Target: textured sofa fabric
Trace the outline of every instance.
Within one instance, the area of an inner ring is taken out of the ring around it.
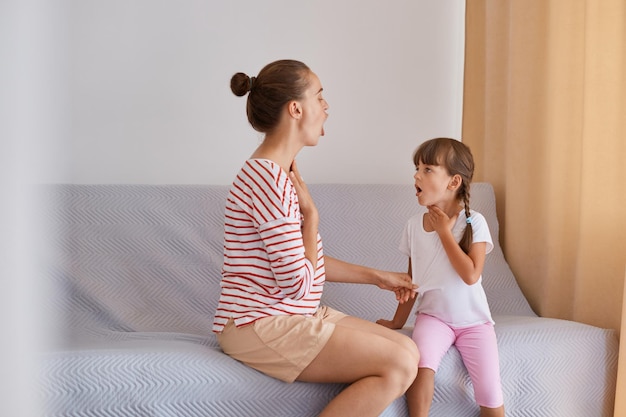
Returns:
[[[344,386],[340,384],[283,383],[242,365],[221,352],[210,329],[218,297],[222,257],[224,201],[229,187],[205,185],[50,185],[43,190],[49,199],[47,218],[51,224],[47,239],[56,254],[45,262],[46,279],[52,280],[55,293],[47,307],[59,320],[60,343],[43,355],[41,390],[46,416],[84,417],[99,416],[217,416],[315,416]],[[495,247],[487,257],[483,281],[496,323],[506,409],[508,417],[607,417],[612,415],[618,348],[616,332],[569,321],[536,317],[523,296],[498,244],[498,227],[493,190],[489,184],[477,183],[472,186],[472,207],[484,214],[490,226]],[[348,261],[383,269],[406,270],[408,261],[396,248],[405,221],[414,213],[417,203],[411,185],[379,185],[311,184],[310,188],[320,212],[320,230],[326,254]],[[452,348],[444,359],[436,376],[436,388],[431,417],[478,416],[471,385],[456,349]],[[327,283],[322,302],[340,310],[372,321],[393,316],[396,304],[393,294],[368,285]],[[388,407],[382,416],[407,416],[407,409],[402,397]],[[410,334],[411,318],[402,332]]]

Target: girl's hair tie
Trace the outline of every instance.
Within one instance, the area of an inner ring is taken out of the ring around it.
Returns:
[[[466,222],[467,224],[471,224],[472,223],[472,219],[471,216],[469,216],[466,218]]]

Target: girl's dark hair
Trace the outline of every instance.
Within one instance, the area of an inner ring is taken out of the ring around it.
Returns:
[[[413,161],[416,167],[420,161],[424,164],[439,166],[443,166],[447,170],[449,175],[453,176],[458,174],[462,178],[462,183],[457,190],[457,199],[463,202],[465,211],[466,219],[471,219],[470,212],[470,185],[473,177],[474,167],[474,163],[472,153],[468,146],[457,140],[448,138],[436,138],[427,141],[421,144],[413,155]],[[459,244],[465,253],[468,253],[473,240],[473,232],[471,220],[467,221],[465,230]]]
[[[295,60],[278,60],[265,66],[256,77],[251,77],[244,73],[238,72],[232,76],[230,85],[233,93],[238,96],[243,96],[248,92],[246,111],[249,122],[255,130],[264,133],[271,132],[278,124],[284,105],[290,101],[302,99],[309,84],[308,75],[310,71],[309,67],[303,63]]]

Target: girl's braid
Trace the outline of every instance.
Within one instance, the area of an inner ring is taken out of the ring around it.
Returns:
[[[473,232],[471,215],[470,210],[470,198],[469,183],[463,180],[461,186],[459,190],[459,196],[463,200],[466,219],[466,227],[462,237],[459,244],[465,253],[469,253],[469,249],[473,241]]]

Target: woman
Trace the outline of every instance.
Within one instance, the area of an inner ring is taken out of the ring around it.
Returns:
[[[246,162],[234,181],[227,199],[225,218],[225,251],[221,294],[213,329],[224,353],[266,374],[287,382],[298,381],[344,383],[350,384],[326,406],[320,416],[377,416],[392,402],[403,394],[415,379],[419,354],[411,338],[365,320],[349,316],[320,304],[325,281],[367,283],[394,291],[401,302],[413,296],[413,287],[407,274],[377,270],[348,263],[323,255],[322,241],[318,233],[318,211],[297,169],[295,157],[304,146],[315,146],[323,134],[328,105],[323,96],[320,80],[305,64],[290,59],[268,63],[255,78],[239,72],[231,78],[231,89],[238,97],[247,94],[247,117],[254,129],[265,134],[264,140]]]

